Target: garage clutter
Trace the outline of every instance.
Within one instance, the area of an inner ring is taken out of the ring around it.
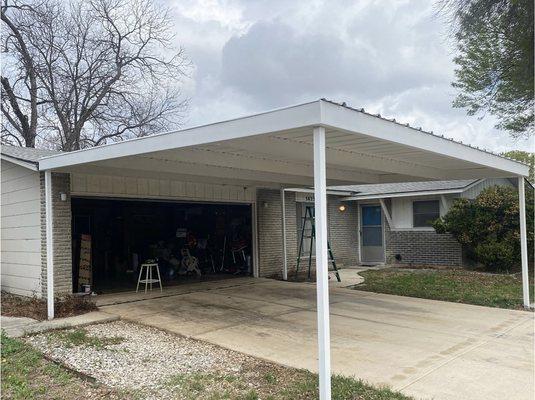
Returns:
[[[86,238],[90,237],[91,283],[94,291],[101,292],[133,289],[143,280],[156,280],[156,272],[151,279],[142,275],[141,267],[145,264],[156,264],[164,286],[188,281],[218,279],[252,274],[252,222],[250,205],[232,204],[173,203],[165,202],[91,199],[75,198],[72,202],[73,216],[73,260],[78,260],[78,265],[73,266],[74,290],[80,292],[83,284],[88,285],[87,267],[80,257],[88,246]]]

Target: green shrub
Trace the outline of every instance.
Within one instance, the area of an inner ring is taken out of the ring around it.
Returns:
[[[434,222],[434,227],[438,233],[451,233],[465,248],[470,258],[485,265],[488,270],[495,271],[507,271],[518,268],[520,264],[520,236],[519,213],[518,191],[510,187],[494,186],[485,189],[473,201],[461,198],[456,200],[446,215]],[[533,225],[533,190],[529,189],[526,192],[526,209],[528,241],[528,253],[531,257],[534,242]]]

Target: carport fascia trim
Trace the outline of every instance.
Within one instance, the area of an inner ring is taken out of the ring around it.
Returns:
[[[124,157],[144,154],[176,148],[182,148],[253,136],[286,130],[318,126],[345,131],[350,134],[356,133],[448,157],[470,161],[485,167],[500,170],[512,176],[529,176],[529,169],[527,165],[407,126],[323,100],[315,101],[216,123],[120,142],[98,147],[45,157],[39,161],[39,170],[47,170]]]
[[[63,154],[55,155],[43,158],[39,162],[39,169],[44,170],[60,168],[98,161],[102,161],[117,158],[146,154],[155,152],[207,144],[265,134],[273,132],[310,127],[321,125],[321,101],[315,101],[243,117],[156,135],[133,139],[122,142],[113,143],[89,149],[84,149]],[[179,138],[180,143],[176,144]]]
[[[466,160],[487,167],[504,171],[516,176],[529,177],[529,165],[481,150],[428,132],[387,120],[381,117],[372,115],[329,102],[323,100],[322,107],[322,126],[334,129],[342,130],[348,133],[358,133],[372,138],[381,139],[410,147],[453,158]],[[354,128],[359,127],[357,132]]]

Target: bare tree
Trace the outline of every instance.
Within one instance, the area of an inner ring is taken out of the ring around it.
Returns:
[[[23,57],[22,45],[15,46],[17,37],[13,32],[5,48],[16,62],[18,74],[2,78],[3,101],[2,108],[8,126],[2,128],[4,135],[22,136],[16,105],[35,104],[35,109],[30,107],[32,117],[36,115],[37,132],[40,138],[58,148],[69,151],[137,136],[143,136],[174,127],[179,124],[186,105],[180,93],[181,81],[189,66],[182,49],[173,49],[172,24],[167,10],[158,9],[150,0],[41,0],[41,2],[23,6],[5,6],[6,24],[11,23],[20,34],[29,57]],[[24,82],[23,94],[36,93],[34,97],[14,94],[15,103],[8,102],[10,79],[14,82]],[[36,76],[35,92],[29,91],[30,71]]]
[[[7,15],[7,0],[1,6],[3,53],[10,52],[12,57],[11,64],[3,62],[3,71],[10,69],[12,80],[8,79],[3,72],[0,79],[2,96],[1,109],[3,115],[2,124],[2,139],[8,142],[14,140],[21,146],[34,147],[35,143],[37,127],[38,86],[33,60],[21,30]],[[19,12],[29,11],[29,8],[19,5],[12,5]]]

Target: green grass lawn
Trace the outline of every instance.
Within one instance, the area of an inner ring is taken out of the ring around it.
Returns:
[[[360,290],[397,295],[455,302],[502,308],[517,309],[523,308],[522,299],[522,283],[520,275],[492,274],[462,270],[412,269],[389,268],[378,270],[369,270],[359,273],[365,278],[364,282],[354,288]],[[531,293],[533,293],[533,278],[530,283]]]
[[[233,375],[224,375],[205,373],[179,374],[169,380],[168,387],[179,399],[198,400],[215,400],[224,399],[247,400],[309,400],[318,399],[318,376],[308,371],[291,369],[282,367],[276,367],[260,376],[252,371],[242,371],[241,376]],[[366,384],[361,381],[341,376],[332,376],[332,400],[411,400],[411,398],[385,388],[377,388]],[[254,375],[254,381],[250,380]]]

